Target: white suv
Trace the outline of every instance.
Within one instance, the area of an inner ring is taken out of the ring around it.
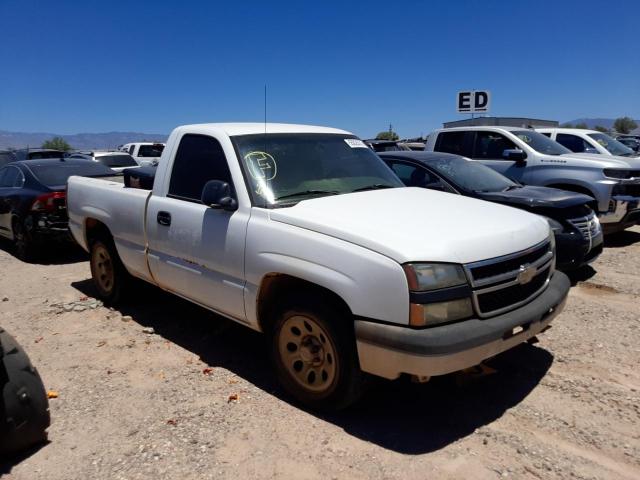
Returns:
[[[564,128],[540,128],[535,130],[554,140],[575,153],[599,154],[603,155],[612,156],[632,157],[639,156],[632,149],[606,134],[595,130]]]

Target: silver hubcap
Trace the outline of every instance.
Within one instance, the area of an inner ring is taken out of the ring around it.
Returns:
[[[94,248],[92,261],[94,266],[95,279],[102,290],[106,293],[110,293],[114,284],[114,274],[112,261],[109,253],[107,249],[100,245],[99,245]]]
[[[285,321],[280,331],[278,344],[280,356],[283,364],[293,379],[305,389],[315,392],[323,392],[330,388],[336,378],[336,358],[335,349],[325,330],[316,322],[308,317],[298,316],[292,316]]]

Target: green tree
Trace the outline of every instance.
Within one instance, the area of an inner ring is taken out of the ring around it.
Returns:
[[[610,133],[610,129],[606,127],[600,125],[596,125],[593,129],[603,133]]]
[[[617,118],[614,123],[613,128],[618,132],[622,134],[628,134],[632,130],[638,127],[637,123],[629,117],[625,117]]]
[[[561,125],[562,128],[574,128],[574,126],[570,123],[566,123]]]
[[[589,126],[584,122],[579,122],[581,123],[577,123],[573,128],[580,129],[589,129]]]
[[[385,131],[378,133],[376,136],[376,140],[390,140],[395,141],[399,140],[399,138],[398,134],[392,131]]]
[[[42,144],[42,148],[49,149],[61,150],[66,152],[72,150],[72,147],[61,137],[55,137],[46,141]]]

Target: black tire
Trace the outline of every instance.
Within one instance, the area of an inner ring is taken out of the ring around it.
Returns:
[[[93,240],[90,244],[90,265],[92,276],[98,295],[105,304],[112,305],[116,304],[125,298],[128,287],[131,281],[131,277],[124,266],[118,254],[112,239],[101,239]],[[110,277],[105,281],[105,276]]]
[[[15,218],[12,223],[15,253],[17,258],[25,262],[33,262],[36,256],[36,246],[34,240],[30,234],[25,228],[23,223],[20,219]]]
[[[275,313],[270,334],[270,354],[279,381],[285,390],[301,403],[313,409],[331,411],[345,408],[357,401],[363,393],[366,376],[360,369],[351,314],[342,306],[323,295],[315,295],[311,292],[296,295],[296,299],[288,303]],[[299,344],[295,345],[302,357],[296,360],[291,344],[296,342],[299,337]],[[310,351],[318,348],[322,351],[309,361]],[[298,338],[294,333],[297,322],[302,333]],[[314,370],[313,378],[310,384],[309,377]],[[309,346],[309,337],[315,338]],[[295,369],[303,362],[297,374]],[[307,354],[304,360],[303,349]],[[307,369],[309,376],[305,377]]]
[[[47,394],[37,370],[32,366],[26,353],[18,344],[13,337],[0,327],[0,455],[10,455],[45,442],[47,438],[46,430],[50,424],[50,418]]]

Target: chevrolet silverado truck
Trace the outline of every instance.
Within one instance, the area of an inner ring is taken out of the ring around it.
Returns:
[[[557,188],[588,195],[596,199],[591,206],[597,213],[604,233],[619,232],[640,222],[640,159],[628,158],[573,152],[539,132],[521,127],[470,126],[441,129],[430,134],[426,146],[426,151],[436,151],[461,155],[484,164],[522,184]]]
[[[279,124],[204,124],[178,127],[171,134],[149,191],[112,181],[73,177],[68,182],[69,227],[77,242],[90,253],[90,267],[97,291],[104,302],[118,302],[132,276],[141,279],[267,335],[276,375],[286,391],[305,405],[326,409],[343,408],[360,397],[368,373],[392,380],[405,373],[420,381],[474,366],[541,333],[562,309],[570,286],[567,276],[555,270],[554,235],[545,219],[521,210],[421,188],[407,188],[372,150],[351,133],[333,128]]]

